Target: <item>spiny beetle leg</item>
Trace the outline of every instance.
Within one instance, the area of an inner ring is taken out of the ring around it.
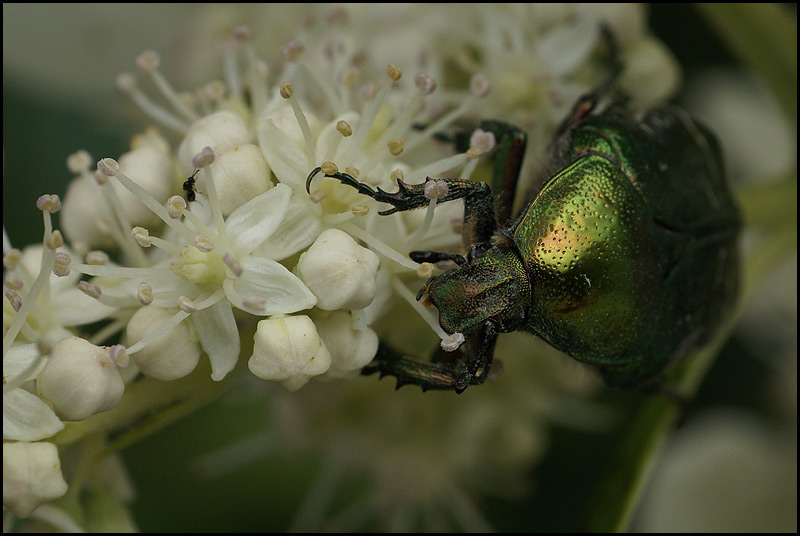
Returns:
[[[456,359],[442,359],[426,362],[421,362],[408,357],[381,343],[375,359],[361,371],[362,375],[369,375],[377,372],[382,377],[389,375],[397,378],[397,388],[410,384],[418,385],[424,390],[453,390],[460,395],[469,385],[477,385],[483,383],[488,376],[492,361],[492,356],[497,336],[497,330],[493,322],[486,322],[478,332],[474,333],[460,350],[460,356]]]
[[[336,179],[346,185],[353,187],[360,193],[381,202],[389,204],[394,208],[378,213],[382,215],[388,215],[400,211],[405,211],[427,206],[430,201],[425,195],[425,186],[427,182],[435,179],[427,178],[425,182],[411,186],[398,178],[397,183],[399,188],[398,192],[389,193],[379,188],[374,189],[370,186],[357,180],[347,173],[336,172],[332,174],[324,174],[324,176]],[[442,179],[448,185],[448,193],[437,199],[437,204],[462,198],[475,199],[491,198],[491,191],[486,183],[474,182],[463,179]],[[318,166],[307,176],[306,189],[310,192],[310,186],[314,177],[322,170]]]
[[[466,258],[459,254],[455,254],[431,251],[409,251],[409,257],[414,261],[418,263],[428,262],[434,264],[444,261],[453,261],[459,266],[465,266],[467,262]]]
[[[378,372],[381,378],[388,375],[397,378],[397,388],[410,384],[419,385],[423,391],[430,390],[455,390],[456,378],[453,366],[442,363],[422,362],[409,358],[381,343],[375,358],[371,363],[362,369],[361,375],[368,375]]]

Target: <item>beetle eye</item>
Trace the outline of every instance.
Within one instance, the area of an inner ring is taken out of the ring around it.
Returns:
[[[491,244],[487,243],[478,243],[472,247],[467,257],[468,262],[469,261],[483,257],[491,248]]]

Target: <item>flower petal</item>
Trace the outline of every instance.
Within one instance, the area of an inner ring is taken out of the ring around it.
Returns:
[[[232,245],[239,253],[249,254],[274,232],[285,215],[291,195],[291,189],[285,185],[279,184],[234,210],[225,221],[225,228]]]
[[[258,255],[276,260],[282,260],[298,252],[312,244],[321,231],[321,224],[319,218],[311,212],[308,201],[294,194],[289,201],[289,205],[285,215],[278,227],[256,250]]]
[[[216,304],[204,309],[196,311],[191,317],[202,347],[209,357],[212,369],[211,378],[216,381],[220,381],[235,367],[240,351],[240,340],[238,331],[230,304],[227,300],[221,299]]]
[[[41,371],[46,363],[46,359],[40,359],[40,352],[35,342],[30,344],[21,344],[13,345],[8,351],[3,360],[3,368],[4,384],[16,381],[18,375],[24,373],[36,360],[40,360],[32,369],[28,371],[23,381],[25,381],[35,378]]]
[[[64,428],[63,424],[48,405],[36,396],[23,389],[19,388],[3,395],[3,439],[27,441],[35,441],[51,437]]]
[[[546,65],[549,72],[556,76],[561,76],[572,72],[587,59],[598,39],[599,35],[598,25],[589,19],[570,24],[558,25],[543,35],[537,46],[537,54],[540,60]]]
[[[240,277],[233,279],[226,279],[224,285],[225,293],[232,304],[245,311],[258,315],[270,315],[291,313],[312,307],[316,304],[317,299],[300,279],[279,263],[270,259],[251,255],[242,263],[243,272]]]
[[[61,292],[52,294],[51,299],[53,308],[57,315],[59,324],[63,326],[74,326],[83,325],[95,322],[105,318],[109,316],[118,309],[104,304],[96,299],[89,296],[77,288],[72,288],[63,290]]]
[[[272,119],[260,119],[256,126],[256,133],[267,163],[279,181],[298,191],[304,187],[304,183],[307,175],[313,168],[307,168],[308,157],[303,146],[293,140],[277,127]]]

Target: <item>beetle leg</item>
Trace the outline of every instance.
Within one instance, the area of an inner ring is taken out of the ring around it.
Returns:
[[[492,174],[492,190],[500,197],[497,212],[497,217],[502,225],[507,224],[511,218],[517,186],[527,143],[527,134],[518,127],[505,122],[488,120],[480,123],[478,129],[486,132],[490,132],[495,136],[496,144],[495,161]]]
[[[409,257],[413,260],[418,263],[428,262],[434,264],[444,261],[453,261],[459,266],[464,266],[468,263],[466,259],[463,255],[440,252],[430,251],[409,251]]]
[[[465,345],[465,358],[461,372],[454,387],[459,394],[470,385],[477,385],[482,383],[487,379],[492,364],[494,349],[498,333],[497,325],[489,319],[477,332],[470,335]]]
[[[482,384],[488,377],[492,362],[492,357],[497,335],[497,329],[493,322],[487,321],[477,332],[471,335],[460,351],[461,357],[450,358],[450,353],[428,362],[417,361],[381,344],[374,360],[361,371],[362,375],[369,375],[377,372],[382,377],[388,375],[397,377],[397,388],[410,384],[418,385],[424,390],[453,390],[460,394],[470,385]]]
[[[392,209],[381,211],[380,215],[388,215],[397,212],[411,210],[427,206],[430,200],[425,194],[425,187],[428,182],[435,179],[428,177],[425,182],[411,186],[398,178],[397,183],[399,188],[398,192],[392,193],[387,192],[379,187],[374,189],[370,186],[359,181],[347,173],[337,172],[332,174],[325,174],[324,176],[337,179],[344,184],[353,187],[360,193],[368,196],[378,201],[392,205]],[[467,197],[483,197],[489,194],[490,190],[486,184],[462,179],[442,179],[448,185],[448,194],[438,198],[437,203],[441,203]],[[307,176],[306,189],[310,191],[310,185],[314,177],[322,170],[318,166]]]
[[[437,199],[437,204],[462,198],[465,200],[464,221],[462,233],[464,246],[468,248],[479,242],[489,242],[498,227],[495,216],[492,192],[488,184],[462,179],[441,179],[447,184],[448,190],[447,194]],[[393,208],[378,213],[382,215],[388,215],[396,212],[410,210],[427,206],[430,201],[425,195],[425,186],[427,182],[434,179],[428,178],[424,183],[410,185],[398,179],[399,192],[389,193],[379,188],[374,189],[370,186],[357,180],[347,173],[336,172],[332,174],[325,174],[326,177],[334,178],[379,202],[390,204]],[[313,178],[322,170],[318,166],[307,176],[306,187],[308,192]]]

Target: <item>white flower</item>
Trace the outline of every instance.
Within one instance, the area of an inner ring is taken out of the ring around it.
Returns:
[[[209,204],[186,212],[184,200],[177,198],[171,199],[168,210],[137,188],[131,179],[114,169],[114,163],[110,160],[102,166],[106,173],[115,175],[125,187],[136,193],[170,228],[164,239],[153,237],[144,229],[135,230],[137,240],[141,245],[158,247],[171,256],[147,268],[129,269],[122,267],[81,265],[78,269],[88,274],[128,279],[129,284],[121,286],[114,282],[107,284],[100,280],[100,287],[110,293],[127,293],[131,304],[142,303],[138,293],[142,280],[149,286],[149,293],[157,297],[149,306],[172,308],[178,305],[181,310],[127,348],[131,356],[143,349],[190,315],[201,345],[211,361],[213,379],[221,380],[232,370],[237,361],[240,347],[239,336],[231,306],[258,315],[285,314],[312,307],[317,300],[300,280],[279,263],[253,251],[275,231],[286,212],[291,194],[289,188],[279,185],[251,199],[223,218],[214,187],[213,173],[206,167],[210,180],[203,186],[209,190]],[[171,216],[172,206],[178,206],[177,214],[184,213],[186,220],[179,220]],[[154,362],[152,357],[142,361]]]
[[[297,316],[277,316],[259,322],[254,340],[255,344],[248,365],[251,371],[260,378],[280,382],[288,391],[296,391],[308,382],[311,377],[319,375],[327,371],[331,364],[331,356],[320,338],[314,324],[308,316],[301,315]]]
[[[54,346],[38,381],[38,385],[43,397],[51,402],[57,414],[65,420],[74,421],[81,420],[94,414],[109,410],[117,405],[121,399],[124,391],[124,383],[107,349],[98,347],[79,337],[70,337],[60,341]]]
[[[336,229],[330,229],[323,232],[306,252],[301,255],[297,268],[298,275],[315,295],[318,300],[317,306],[324,310],[351,309],[360,309],[370,305],[376,293],[376,278],[379,261],[378,256],[371,251],[358,245],[349,235]]]
[[[55,445],[45,442],[32,443],[24,442],[3,442],[3,504],[16,516],[22,518],[28,517],[39,505],[62,496],[67,492],[67,485],[61,473],[58,451]]]
[[[18,344],[10,348],[3,361],[4,384],[3,389],[3,438],[7,440],[35,441],[51,437],[64,428],[64,426],[47,403],[25,388],[28,383],[32,383],[44,367],[45,362],[36,344]]]
[[[89,171],[90,159],[87,155],[72,155],[70,165],[78,176],[69,185],[65,198],[61,219],[65,234],[74,242],[80,241],[90,247],[108,247],[119,241],[121,233],[136,225],[149,227],[157,223],[159,218],[132,193],[115,182],[105,189],[99,186],[94,174]],[[120,157],[119,166],[123,173],[136,179],[137,185],[162,204],[174,190],[174,162],[159,144],[164,139],[155,134],[151,133],[135,140],[137,146]],[[120,228],[116,222],[124,222],[125,227]]]
[[[29,342],[42,341],[53,344],[70,333],[67,328],[88,324],[104,319],[113,313],[117,308],[102,303],[86,294],[76,286],[82,274],[73,271],[61,278],[52,272],[55,259],[50,257],[50,252],[43,254],[48,247],[41,245],[32,245],[24,249],[15,267],[6,273],[6,278],[13,277],[20,281],[22,287],[17,291],[24,301],[32,301],[31,305],[35,304],[24,318],[20,339]],[[8,308],[8,315],[4,315],[4,326],[7,330],[12,320],[17,317]],[[75,254],[63,246],[58,249],[71,257]],[[42,278],[39,285],[33,286],[38,278]],[[7,296],[3,307],[8,307]]]

